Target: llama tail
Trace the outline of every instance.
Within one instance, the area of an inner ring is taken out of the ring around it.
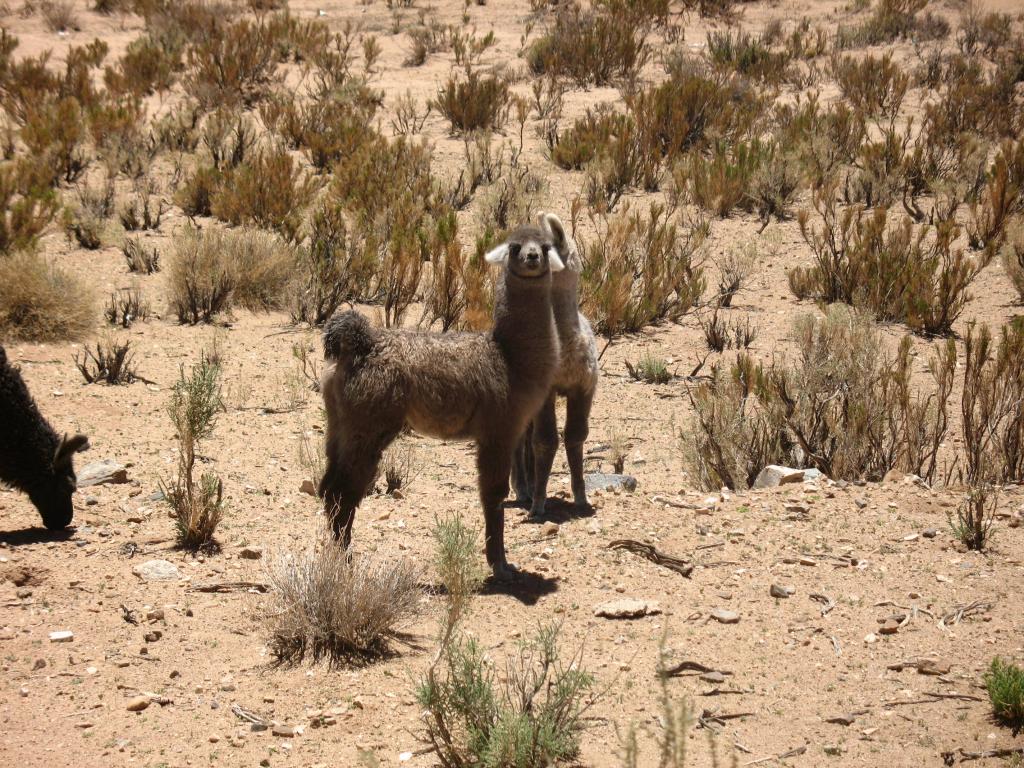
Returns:
[[[335,315],[325,325],[323,334],[324,354],[326,359],[341,362],[348,362],[357,357],[363,357],[371,352],[377,340],[377,332],[372,327],[367,319],[354,310],[349,310]]]

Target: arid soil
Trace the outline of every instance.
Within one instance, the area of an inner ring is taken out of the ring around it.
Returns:
[[[561,528],[547,537],[514,506],[507,513],[508,556],[526,571],[512,587],[489,587],[474,601],[468,626],[498,663],[539,625],[558,621],[566,656],[578,650],[599,684],[578,763],[596,768],[619,766],[620,738],[632,723],[640,727],[641,765],[656,765],[660,689],[654,672],[663,643],[668,665],[694,661],[722,675],[686,671],[668,680],[669,694],[691,702],[690,764],[827,766],[940,766],[943,752],[1021,746],[1021,738],[993,721],[981,677],[995,655],[1024,662],[1024,494],[1013,488],[1001,494],[991,550],[968,553],[952,536],[946,519],[963,496],[956,488],[929,488],[909,477],[858,485],[819,480],[762,491],[712,494],[696,489],[684,470],[679,430],[689,417],[686,376],[706,353],[697,317],[680,322],[614,341],[605,351],[588,447],[588,471],[610,471],[608,445],[615,435],[629,439],[625,471],[639,480],[635,493],[595,494],[593,515],[574,513],[563,458],[556,459],[548,510]],[[108,458],[128,465],[128,483],[84,488],[76,496],[75,527],[66,538],[48,536],[26,495],[0,490],[0,766],[352,766],[372,755],[383,765],[436,765],[423,747],[415,684],[432,657],[443,598],[424,590],[422,615],[406,629],[414,639],[389,658],[355,668],[315,665],[275,668],[266,648],[266,594],[244,588],[208,593],[201,586],[265,581],[264,564],[277,550],[312,543],[324,523],[316,498],[299,491],[309,474],[299,461],[300,443],[323,432],[320,402],[297,369],[292,345],[306,345],[319,360],[317,334],[291,325],[286,314],[237,312],[214,328],[179,326],[164,302],[163,275],[129,277],[119,247],[78,251],[55,227],[40,248],[87,278],[100,294],[141,283],[157,315],[120,334],[132,340],[141,381],[123,387],[85,386],[72,360],[80,344],[7,344],[43,411],[59,431],[88,433],[92,446],[77,466]],[[201,457],[222,476],[229,510],[218,534],[222,552],[195,557],[175,549],[167,506],[155,493],[176,467],[176,442],[165,408],[178,371],[215,346],[223,356],[226,407]],[[373,493],[357,512],[354,547],[414,559],[430,585],[434,516],[454,511],[481,528],[472,445],[409,437],[416,474],[399,498]],[[761,325],[753,351],[765,360],[791,353],[792,318],[816,308],[792,298],[784,271],[812,257],[794,220],[772,223],[763,234],[753,216],[713,221],[710,257],[747,241],[759,242],[762,261],[729,310]],[[379,37],[383,50],[374,85],[385,92],[385,111],[408,88],[423,103],[452,66],[451,53],[433,54],[423,68],[403,68],[409,38],[389,34],[393,16],[383,3],[301,1],[290,4],[300,18],[324,17],[334,28],[353,18]],[[81,31],[58,37],[34,17],[9,13],[1,22],[20,37],[19,56],[52,48],[58,61],[69,45],[103,37],[116,55],[143,27],[136,16],[98,16],[82,4]],[[467,10],[480,33],[493,28],[499,42],[485,60],[517,65],[529,4],[493,0]],[[1000,325],[1021,311],[997,259],[976,281],[965,317]],[[839,3],[789,0],[745,6],[743,28],[805,16],[828,27],[849,13]],[[525,157],[549,182],[544,206],[565,216],[582,175],[559,171],[547,158],[530,122]],[[617,539],[638,539],[698,564],[689,578],[607,545]],[[624,366],[649,350],[669,358],[677,377],[664,386],[632,382]],[[435,113],[425,126],[438,168],[458,169],[464,147]],[[594,606],[625,596],[655,602],[662,612],[634,620],[597,618]],[[622,98],[611,88],[566,93],[566,122],[596,103]],[[179,580],[144,583],[132,569],[156,557],[179,567]],[[186,218],[173,206],[151,242],[165,249]],[[712,23],[695,17],[686,24],[686,41],[699,49]],[[445,0],[431,10],[448,23],[460,20],[463,4]],[[253,731],[242,710],[294,731]],[[917,338],[915,371],[923,375],[933,343]],[[140,712],[127,710],[139,694],[160,696]],[[885,325],[882,336],[894,346],[906,329]],[[718,609],[736,613],[738,623],[721,623],[711,617]],[[73,631],[72,642],[50,642],[50,632]],[[771,597],[771,585],[793,587],[788,598]],[[1021,11],[1020,2],[1001,0],[999,10]],[[880,631],[891,616],[900,624],[891,635]],[[262,552],[262,560],[241,556],[246,547]]]

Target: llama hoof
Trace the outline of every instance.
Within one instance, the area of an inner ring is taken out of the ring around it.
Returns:
[[[496,564],[492,566],[492,571],[494,580],[500,582],[509,582],[514,581],[518,578],[519,572],[519,568],[513,563],[506,562]]]

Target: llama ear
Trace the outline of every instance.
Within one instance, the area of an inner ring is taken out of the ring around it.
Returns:
[[[493,264],[505,264],[509,253],[509,248],[507,243],[505,243],[489,251],[484,257],[486,262]]]
[[[552,237],[554,245],[560,253],[566,253],[568,250],[568,240],[562,223],[558,216],[552,213],[541,213],[542,226]]]
[[[89,448],[88,438],[84,435],[78,434],[68,439],[66,434],[56,449],[54,460],[54,464],[58,466],[65,463],[70,462],[71,457],[76,453]]]
[[[558,272],[565,269],[565,265],[561,258],[556,251],[550,251],[548,255],[548,261],[550,272]]]

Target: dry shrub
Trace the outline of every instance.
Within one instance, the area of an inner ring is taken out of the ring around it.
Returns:
[[[800,211],[801,232],[814,253],[815,266],[790,270],[790,287],[799,298],[814,298],[827,303],[842,302],[865,307],[879,319],[903,322],[916,332],[933,335],[948,335],[969,299],[968,288],[989,259],[972,260],[952,244],[959,234],[959,227],[950,220],[937,223],[932,234],[927,226],[915,229],[909,216],[890,226],[885,207],[867,211],[857,206],[838,211],[834,197],[834,187],[815,192],[814,205],[821,219],[821,229],[811,228],[809,211]]]
[[[669,371],[666,359],[659,356],[653,355],[649,352],[645,352],[635,365],[626,360],[625,364],[629,376],[636,381],[640,381],[650,384],[664,384],[670,382],[674,375]]]
[[[141,290],[137,288],[124,288],[112,293],[104,310],[104,316],[110,325],[118,325],[127,329],[137,320],[145,320],[149,316],[150,310],[149,303],[143,299]]]
[[[973,2],[964,7],[961,25],[956,36],[957,46],[964,55],[971,56],[978,52],[992,59],[1011,42],[1014,27],[1012,17],[1008,14],[993,12],[984,12]]]
[[[314,326],[322,326],[344,302],[364,297],[368,292],[376,264],[372,254],[349,230],[340,206],[327,199],[319,204],[311,218],[308,238],[298,250],[296,273],[290,311],[292,322],[304,322]]]
[[[700,262],[708,229],[701,224],[686,231],[671,220],[661,205],[652,204],[646,216],[626,208],[618,214],[602,217],[598,223],[599,234],[592,243],[580,242],[580,252],[584,265],[581,279],[582,306],[598,332],[609,337],[639,330],[649,325],[679,318],[697,303],[704,288],[703,269]]]
[[[130,272],[147,275],[155,273],[160,270],[159,257],[159,252],[156,247],[148,248],[137,238],[127,238],[121,248]]]
[[[731,320],[719,316],[719,309],[716,308],[709,319],[699,321],[709,350],[722,353],[727,348],[748,349],[756,339],[759,333],[758,326],[752,325],[749,315],[744,316],[743,320],[735,319]]]
[[[769,156],[769,150],[757,139],[750,142],[739,142],[730,146],[716,145],[709,158],[699,151],[691,152],[687,160],[679,163],[672,171],[677,193],[701,208],[723,218],[728,216],[735,209],[749,211],[753,209],[752,185],[754,177]]]
[[[224,104],[253,104],[268,92],[276,74],[278,59],[273,32],[263,20],[253,22],[243,18],[231,23],[214,21],[202,30],[202,36],[187,50],[188,71],[184,80],[186,92],[209,109]]]
[[[168,91],[175,83],[178,73],[182,67],[182,47],[177,45],[169,48],[151,35],[144,35],[129,42],[125,52],[115,65],[106,67],[104,74],[104,81],[108,89],[115,94],[129,94],[139,97],[144,97],[155,93]]]
[[[457,326],[466,310],[466,297],[465,274],[467,263],[458,236],[457,220],[453,210],[437,222],[429,251],[431,256],[431,278],[425,302],[423,319],[429,326],[439,321],[442,331],[447,331]]]
[[[10,161],[0,162],[0,256],[31,247],[53,219],[59,207],[55,193],[39,176],[46,174],[35,161],[23,157]]]
[[[707,488],[748,488],[766,464],[813,466],[834,479],[880,479],[894,467],[932,480],[936,471],[938,451],[948,428],[947,406],[956,367],[956,350],[951,339],[938,349],[929,366],[936,386],[926,394],[911,390],[910,338],[905,336],[894,358],[882,352],[879,336],[869,319],[846,307],[832,306],[824,318],[804,317],[797,322],[798,360],[792,365],[774,363],[766,369],[742,353],[728,372],[716,366],[711,381],[690,394],[694,415],[681,436],[687,462],[697,482]]]
[[[507,231],[530,219],[532,213],[538,209],[545,184],[544,180],[525,166],[521,166],[495,182],[481,201],[480,210],[480,218],[484,229],[490,228],[499,232]]]
[[[439,90],[431,106],[449,121],[453,132],[469,132],[482,129],[491,130],[500,129],[506,122],[510,105],[509,83],[506,76],[499,74],[484,75],[478,70],[467,65],[462,76],[450,75],[447,81]]]
[[[860,24],[851,27],[841,26],[837,30],[835,44],[836,48],[846,48],[858,46],[878,45],[900,39],[908,39],[918,42],[945,38],[949,33],[949,25],[944,19],[929,12],[922,13],[929,4],[929,0],[878,0],[869,18]]]
[[[869,55],[859,59],[850,56],[838,57],[832,63],[833,74],[843,96],[854,108],[867,117],[882,116],[893,122],[898,114],[909,84],[909,76],[902,71],[901,67],[893,62],[891,54],[887,53],[878,58]]]
[[[136,191],[136,195],[127,201],[118,214],[122,227],[127,231],[134,231],[155,230],[159,229],[162,217],[165,210],[163,198],[154,198],[149,187],[144,186]]]
[[[276,147],[256,153],[250,161],[243,162],[227,174],[223,180],[215,189],[210,201],[211,212],[218,218],[236,225],[252,223],[279,231],[286,239],[292,240],[296,237],[301,221],[301,212],[312,199],[319,185],[316,179],[306,174],[285,149]]]
[[[76,366],[88,384],[101,382],[111,385],[123,385],[132,383],[136,378],[136,374],[130,339],[122,342],[111,339],[96,343],[95,349],[90,349],[88,344],[84,345],[82,355],[75,353],[74,360]]]
[[[53,178],[71,182],[79,178],[87,166],[90,159],[84,147],[88,137],[85,116],[77,99],[73,97],[65,97],[58,100],[44,100],[27,108],[21,132],[21,137],[31,155],[47,159],[52,167]]]
[[[10,340],[41,341],[56,341],[81,339],[93,327],[96,318],[94,294],[77,276],[31,252],[22,252],[8,256],[0,256],[0,337]]]
[[[1024,222],[1019,221],[1010,228],[1002,250],[1003,263],[1006,271],[1018,293],[1019,301],[1024,302]]]
[[[215,315],[230,308],[231,295],[235,287],[236,274],[223,246],[225,238],[223,231],[217,229],[197,230],[189,228],[175,239],[174,250],[168,271],[168,301],[181,323],[195,324],[201,322],[210,323]]]
[[[77,31],[81,29],[78,17],[71,0],[45,0],[38,5],[45,24],[51,32],[60,32]]]
[[[98,249],[102,245],[109,228],[108,221],[114,213],[114,187],[113,178],[109,176],[97,186],[86,183],[78,186],[76,192],[77,201],[65,209],[64,222],[65,231],[69,239],[78,243],[81,247],[92,250]]]
[[[709,32],[707,36],[707,51],[712,62],[718,67],[770,85],[778,84],[784,79],[790,64],[790,54],[786,51],[773,51],[770,46],[770,41],[763,35],[756,37],[748,33],[738,30],[734,33],[727,29]]]
[[[266,578],[271,587],[272,606],[266,616],[270,650],[279,664],[298,664],[308,655],[315,664],[324,658],[331,664],[355,664],[390,654],[393,641],[405,638],[400,629],[420,612],[419,571],[408,558],[386,559],[376,555],[353,554],[325,536],[322,541],[301,551],[281,553],[269,562]]]
[[[223,174],[213,166],[199,165],[182,182],[174,194],[174,201],[189,218],[212,215],[212,208],[213,200],[224,178]]]
[[[967,234],[973,248],[998,248],[1003,241],[1005,228],[1012,217],[1024,214],[1024,139],[1014,142],[1007,141],[1003,144],[988,174],[988,180],[982,193],[980,203],[971,203]]]
[[[595,4],[595,10],[584,10],[574,2],[559,8],[552,30],[534,41],[525,55],[529,66],[535,75],[547,74],[572,80],[578,87],[609,85],[616,80],[633,81],[650,55],[646,40],[651,26],[649,20],[641,18],[625,18],[629,10],[640,6],[621,0]]]
[[[187,376],[182,365],[168,408],[168,414],[175,429],[179,445],[179,460],[178,471],[172,484],[161,483],[161,489],[174,518],[178,546],[193,551],[212,551],[218,548],[214,535],[224,513],[222,482],[213,472],[205,472],[197,481],[195,477],[195,463],[201,442],[211,435],[218,414],[225,409],[221,394],[220,367],[204,355],[191,369]]]

